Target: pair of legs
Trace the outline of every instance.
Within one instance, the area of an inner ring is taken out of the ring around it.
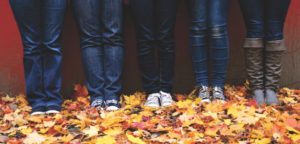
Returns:
[[[147,93],[156,93],[162,91],[170,93],[172,89],[172,83],[174,72],[174,52],[175,48],[174,31],[176,19],[177,8],[178,0],[130,0],[130,4],[134,18],[135,23],[136,27],[137,39],[138,54],[139,62],[139,67],[141,72],[143,83],[144,88]],[[159,60],[159,64],[156,63],[155,56],[155,49],[157,46]]]
[[[34,112],[38,111],[41,112],[52,110],[60,111],[62,101],[60,93],[61,87],[61,62],[62,58],[61,47],[59,40],[62,31],[64,18],[67,2],[66,0],[9,0],[14,13],[22,38],[24,50],[24,64],[26,84],[26,92],[28,100]]]
[[[276,92],[279,86],[281,70],[281,61],[284,50],[285,52],[285,47],[283,39],[283,31],[285,19],[287,14],[290,3],[290,0],[240,0],[241,7],[244,17],[246,25],[247,31],[247,37],[244,44],[246,61],[247,73],[248,79],[250,84],[250,88],[252,95],[260,105],[266,102],[268,104],[279,104],[276,96]]]
[[[121,87],[121,77],[123,65],[123,52],[124,54],[122,33],[123,29],[123,9],[122,0],[73,0],[73,7],[75,18],[80,29],[80,41],[83,60],[89,93],[91,97],[92,106],[94,107],[103,106],[105,100],[108,106],[119,106],[119,98]]]
[[[205,87],[211,86],[219,89],[223,89],[225,81],[227,70],[227,65],[229,54],[229,50],[227,26],[227,22],[229,2],[228,0],[188,0],[188,4],[190,16],[190,46],[192,54],[192,58],[196,80],[196,87]],[[211,80],[209,84],[208,65],[208,60],[210,59],[212,63],[211,67],[212,71]]]
[[[138,52],[139,66],[143,82],[143,86],[146,92],[149,96],[147,101],[145,105],[154,106],[159,106],[158,101],[159,97],[161,100],[161,105],[168,105],[172,102],[172,98],[170,94],[172,90],[172,84],[174,73],[174,61],[175,57],[174,54],[175,48],[174,31],[176,19],[178,0],[129,0],[132,11],[136,27],[137,41]],[[157,47],[158,57],[158,64],[156,58],[156,49]]]

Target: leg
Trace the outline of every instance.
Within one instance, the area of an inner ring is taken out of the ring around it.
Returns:
[[[47,106],[50,109],[61,110],[62,99],[60,94],[61,86],[61,65],[62,57],[61,46],[59,40],[63,28],[63,24],[67,2],[66,0],[45,0],[42,4],[42,15],[43,19],[42,23],[43,27],[43,40],[42,42],[44,47],[43,60],[43,65],[44,89],[47,96]]]
[[[211,83],[213,88],[213,99],[218,100],[224,101],[225,99],[223,92],[227,71],[227,66],[229,55],[229,47],[227,25],[228,12],[229,4],[229,0],[210,0],[208,3],[208,26],[209,44],[211,48],[211,54],[210,56],[212,60],[212,79]]]
[[[123,41],[122,33],[123,31],[123,7],[122,0],[103,0],[101,4],[102,15],[101,19],[102,21],[102,25],[104,26],[102,34],[103,34],[104,59],[105,71],[105,90],[104,88],[105,95],[105,99],[108,105],[112,104],[113,105],[118,105],[120,92],[122,87],[121,82],[121,78],[124,58]]]
[[[155,20],[154,13],[154,0],[130,0],[130,6],[131,6],[135,22],[137,34],[137,41],[138,53],[139,65],[142,77],[144,88],[146,92],[146,93],[150,94],[151,93],[155,93],[159,92],[158,81],[159,83],[159,77],[156,66],[154,52],[155,39],[154,18]]]
[[[247,76],[250,86],[250,90],[252,97],[256,100],[258,104],[262,104],[265,102],[264,97],[264,68],[263,61],[264,53],[263,55],[264,47],[264,18],[263,1],[259,0],[240,0],[240,3],[244,17],[246,25],[247,31],[247,37],[245,40],[244,45],[245,57]]]
[[[194,71],[196,79],[196,86],[199,87],[204,86],[208,87],[208,76],[207,57],[208,53],[207,52],[207,36],[206,38],[207,30],[207,8],[208,0],[188,0],[189,11],[190,15],[190,46]]]
[[[283,37],[283,32],[284,24],[288,9],[289,8],[290,0],[267,0],[265,4],[266,20],[266,38],[265,61],[265,81],[266,103],[269,104],[278,104],[278,100],[277,98],[276,91],[278,90],[280,83],[280,79],[282,68],[282,57],[284,52],[286,48],[284,44]]]
[[[92,106],[102,106],[98,102],[102,103],[104,99],[104,53],[103,48],[101,42],[101,18],[100,14],[101,6],[100,0],[73,0],[73,4],[74,14],[78,25],[80,30],[80,41],[83,60],[86,78],[86,82],[89,93],[91,97]]]
[[[42,73],[43,69],[42,65],[41,46],[41,41],[40,12],[40,0],[10,0],[11,6],[13,10],[19,29],[20,30],[24,48],[24,65],[26,84],[26,94],[29,102],[33,109],[33,110],[38,109],[45,106],[46,95],[44,94],[43,87],[43,77]],[[45,112],[44,108],[40,109]]]
[[[159,64],[160,78],[160,90],[164,92],[170,93],[172,88],[172,84],[174,73],[174,67],[175,55],[174,57],[175,52],[174,27],[175,29],[176,17],[177,13],[178,1],[176,0],[159,0],[155,1],[156,7],[157,8],[155,12],[157,20],[156,23],[156,29],[158,42],[159,50],[159,58],[160,66]]]

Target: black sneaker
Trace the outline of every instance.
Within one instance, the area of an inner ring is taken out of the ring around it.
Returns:
[[[91,104],[91,107],[95,108],[99,110],[103,110],[106,106],[105,101],[102,99],[98,99],[94,100]]]
[[[109,111],[115,111],[120,109],[120,105],[118,100],[112,99],[114,100],[106,100],[106,104],[107,106],[106,110]]]
[[[205,86],[200,86],[199,89],[198,93],[198,97],[201,98],[201,103],[210,103],[211,102],[210,98],[210,94],[209,87]]]
[[[223,102],[227,101],[226,100],[223,89],[219,87],[214,87],[212,90],[212,94],[213,100],[217,100]]]

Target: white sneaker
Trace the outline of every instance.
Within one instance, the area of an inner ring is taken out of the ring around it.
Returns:
[[[161,97],[160,93],[151,93],[153,94],[149,94],[146,101],[144,105],[150,107],[156,108],[160,107],[159,101],[160,95]]]
[[[161,106],[165,107],[168,106],[172,105],[174,102],[170,93],[165,93],[167,92],[160,91],[160,98]]]
[[[29,115],[33,116],[40,115],[44,115],[46,113],[41,111],[35,111],[37,112],[33,112]]]
[[[59,114],[60,112],[56,110],[50,110],[46,111],[46,114]]]

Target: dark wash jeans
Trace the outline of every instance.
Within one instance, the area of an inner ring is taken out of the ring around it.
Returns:
[[[123,66],[123,52],[124,54],[122,33],[123,29],[123,9],[122,0],[73,0],[73,8],[76,20],[80,30],[80,41],[83,60],[87,82],[87,87],[89,91],[91,98],[91,102],[97,99],[114,100],[119,100],[119,96],[121,88],[121,77]]]
[[[174,53],[175,47],[174,34],[175,20],[176,22],[177,4],[178,4],[177,0],[130,0],[129,4],[132,10],[133,15],[136,27],[139,64],[143,82],[143,86],[147,94],[158,92],[161,91],[167,92],[171,92],[174,69]],[[155,50],[156,46],[158,49],[159,64],[156,63],[155,56]]]
[[[244,17],[247,29],[247,38],[264,38],[266,41],[281,40],[283,39],[283,34],[284,22],[287,14],[288,8],[290,4],[290,0],[239,0],[240,4]]]
[[[26,85],[26,92],[28,100],[33,109],[40,107],[47,107],[52,106],[60,108],[62,101],[60,93],[61,87],[61,62],[62,58],[61,47],[59,40],[62,31],[65,12],[67,1],[65,0],[9,0],[14,13],[22,38],[24,50],[24,62]]]
[[[229,54],[229,50],[227,26],[228,9],[229,5],[229,0],[188,0],[188,3],[190,15],[190,46],[192,54],[192,58],[196,80],[196,86],[209,86],[208,65],[208,60],[210,59],[212,63],[212,69],[211,82],[210,82],[213,87],[217,86],[223,88],[225,80],[227,71],[227,66]]]

